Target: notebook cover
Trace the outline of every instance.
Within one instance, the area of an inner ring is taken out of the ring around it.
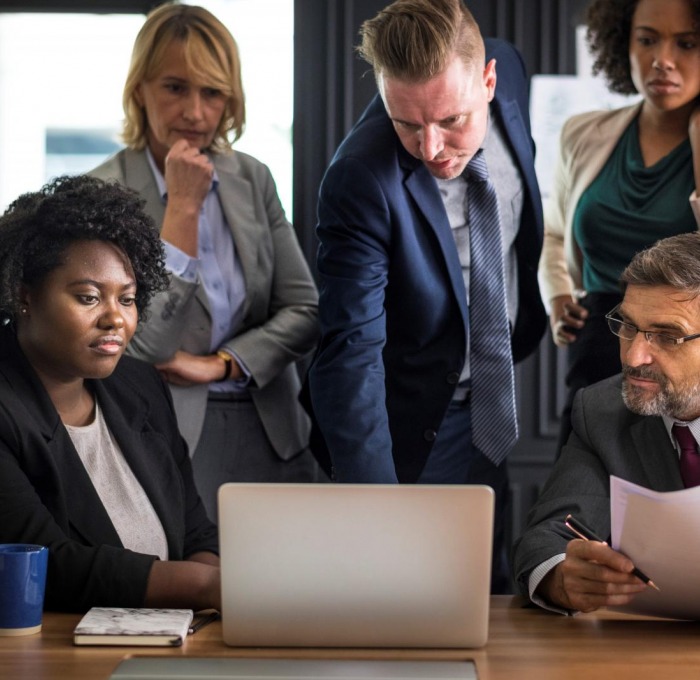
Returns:
[[[126,608],[113,608],[93,607],[85,615],[74,630],[74,644],[79,645],[170,646],[180,646],[187,635],[193,618],[193,611],[188,609]]]

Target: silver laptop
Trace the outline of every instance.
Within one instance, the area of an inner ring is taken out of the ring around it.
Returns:
[[[488,486],[285,484],[224,484],[219,491],[219,525],[222,580],[223,641],[230,646],[476,648],[487,642],[494,505],[494,493]]]
[[[111,676],[111,680],[162,680],[166,679],[191,680],[215,679],[220,680],[436,680],[478,680],[474,662],[470,660],[459,661],[335,660],[200,658],[175,658],[169,657],[147,658],[127,658],[119,664]]]

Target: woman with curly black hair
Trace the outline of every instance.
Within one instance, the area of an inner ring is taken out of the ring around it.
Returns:
[[[568,346],[568,375],[569,398],[562,418],[559,451],[569,436],[571,403],[577,390],[621,371],[618,339],[608,330],[605,317],[621,300],[619,276],[634,254],[665,237],[698,229],[700,206],[695,191],[700,184],[700,123],[697,118],[700,81],[700,0],[591,0],[587,15],[587,37],[594,60],[594,73],[604,73],[611,91],[625,94],[640,93],[642,102],[614,111],[598,111],[574,116],[565,123],[561,136],[561,150],[552,197],[545,210],[545,238],[539,269],[543,297],[549,305],[552,336],[557,346]]]
[[[159,235],[136,193],[121,186],[82,176],[59,178],[38,192],[23,195],[14,202],[0,220],[0,543],[36,543],[50,548],[45,603],[49,609],[84,610],[94,606],[218,608],[220,601],[217,534],[195,489],[187,448],[179,433],[168,389],[152,366],[123,355],[153,294],[168,287]]]

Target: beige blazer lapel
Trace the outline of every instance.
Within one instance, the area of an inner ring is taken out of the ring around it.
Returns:
[[[575,125],[563,129],[561,144],[562,148],[570,148],[567,170],[559,169],[567,175],[565,181],[569,188],[565,200],[565,209],[564,222],[566,226],[565,249],[566,258],[572,268],[571,275],[575,283],[582,280],[582,254],[572,234],[572,225],[576,208],[583,193],[598,175],[612,153],[621,136],[640,111],[641,102],[627,107],[609,112],[602,116],[599,111],[591,112],[576,119]],[[549,213],[557,204],[550,199],[545,208],[545,223],[554,224],[559,220]],[[544,285],[544,294],[551,297],[550,284]],[[589,122],[590,118],[599,119],[592,127]]]
[[[616,115],[603,118],[590,130],[588,135],[576,141],[576,166],[581,169],[576,181],[576,185],[569,204],[575,208],[582,193],[593,181],[598,175],[612,153],[620,138],[639,112],[642,104],[635,104],[619,111]]]

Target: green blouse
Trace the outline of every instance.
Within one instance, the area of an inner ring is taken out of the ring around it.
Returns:
[[[583,254],[583,284],[586,292],[620,292],[619,277],[635,253],[666,237],[696,230],[697,226],[688,198],[695,187],[690,143],[687,139],[666,156],[650,167],[644,166],[638,139],[638,122],[636,117],[624,133],[600,173],[582,195],[576,208],[573,224],[573,235]]]

